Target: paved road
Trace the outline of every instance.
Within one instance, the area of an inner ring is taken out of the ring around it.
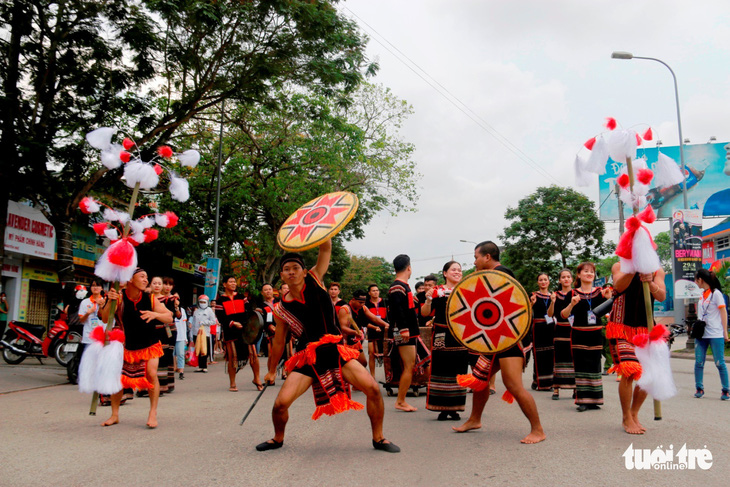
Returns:
[[[420,409],[415,413],[403,413],[393,410],[394,397],[386,397],[386,435],[404,450],[395,455],[372,450],[366,413],[351,412],[313,422],[309,419],[315,406],[308,392],[292,407],[287,439],[283,449],[264,453],[255,452],[254,445],[271,437],[270,411],[278,386],[267,391],[243,427],[237,424],[258,393],[250,382],[250,368],[239,373],[239,393],[228,393],[222,364],[213,365],[207,375],[188,372],[184,381],[178,381],[176,392],[161,399],[158,430],[144,428],[149,402],[137,398],[121,408],[121,424],[106,429],[99,426],[109,411],[101,407],[97,417],[87,415],[90,397],[65,382],[64,370],[49,361],[44,365],[0,365],[0,486],[69,485],[156,485],[167,486],[246,485],[267,486],[377,485],[420,486],[445,485],[676,485],[721,485],[730,473],[729,402],[721,402],[718,374],[711,362],[706,367],[706,398],[694,400],[693,360],[671,359],[679,395],[663,404],[663,421],[654,421],[650,402],[639,417],[648,430],[644,436],[629,436],[622,431],[615,378],[604,376],[605,406],[599,411],[577,412],[570,398],[552,401],[548,392],[533,392],[549,439],[541,444],[528,446],[519,443],[529,426],[516,405],[509,405],[493,396],[488,404],[482,430],[459,435],[450,431],[453,422],[436,422],[436,414],[425,410],[424,396],[409,399]],[[622,455],[632,443],[635,449],[654,449],[707,448],[714,458],[709,470],[640,471],[627,469]],[[525,373],[524,380],[528,387],[532,374]],[[362,400],[362,394],[355,392],[353,398]],[[500,394],[504,389],[498,379]]]

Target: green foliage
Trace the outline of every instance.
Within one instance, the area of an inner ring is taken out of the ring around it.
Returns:
[[[668,273],[672,273],[672,260],[671,243],[669,231],[659,233],[654,237],[654,241],[657,246],[657,252],[664,271]]]
[[[730,295],[730,261],[724,261],[721,266],[715,273],[720,283],[722,290],[723,294]]]
[[[528,291],[536,289],[537,275],[541,272],[548,272],[552,282],[556,284],[559,271],[565,267],[574,267],[578,262],[595,260],[613,250],[610,244],[604,242],[605,228],[603,223],[598,217],[592,201],[580,193],[570,188],[564,188],[553,185],[549,187],[540,187],[533,193],[519,201],[517,207],[507,209],[505,217],[510,223],[504,230],[500,238],[504,243],[501,261],[513,270],[518,279]]]
[[[393,270],[392,264],[381,257],[365,257],[354,255],[350,257],[350,266],[345,272],[340,282],[341,286],[341,296],[345,299],[349,299],[354,291],[360,289],[366,291],[370,284],[377,284],[381,292],[381,298],[386,293],[395,278],[395,274]]]

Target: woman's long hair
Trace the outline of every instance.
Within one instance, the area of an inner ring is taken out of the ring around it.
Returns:
[[[702,268],[697,271],[695,275],[695,279],[701,279],[709,285],[711,292],[717,289],[721,289],[721,285],[715,273],[707,269]]]

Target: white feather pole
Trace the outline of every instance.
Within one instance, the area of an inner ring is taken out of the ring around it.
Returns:
[[[675,161],[669,157],[659,152],[658,155],[658,159],[654,169],[654,182],[656,187],[663,188],[679,184],[684,180],[681,169]]]
[[[117,220],[122,224],[124,224],[130,220],[129,214],[125,211],[117,210]]]
[[[633,265],[637,272],[644,274],[652,274],[661,268],[661,264],[656,251],[652,243],[648,229],[642,226],[635,232],[632,249],[632,257]]]
[[[115,169],[121,166],[122,162],[119,156],[122,151],[124,150],[122,146],[118,144],[111,144],[107,149],[102,151],[100,155],[102,164],[106,167],[111,170]]]
[[[134,188],[137,183],[139,183],[141,189],[151,189],[157,186],[159,178],[152,165],[141,162],[138,160],[131,161],[125,165],[124,175],[127,187]]]
[[[632,274],[636,272],[636,270],[632,261],[633,260],[623,258],[619,258],[620,266],[620,271],[625,274]]]
[[[123,344],[118,341],[110,341],[108,345],[104,346],[99,356],[97,368],[97,376],[96,391],[102,394],[113,394],[120,391],[122,388],[121,376],[124,352]]]
[[[617,162],[624,162],[627,157],[635,158],[636,152],[636,140],[635,133],[632,131],[620,129],[616,129],[608,133],[608,151],[610,158]]]
[[[182,202],[186,202],[189,198],[189,185],[186,179],[173,176],[171,176],[171,182],[169,188],[170,193],[172,198],[178,201]]]
[[[636,355],[642,367],[642,375],[636,384],[644,390],[656,400],[664,401],[676,395],[677,391],[676,386],[673,380],[670,361],[670,351],[665,340],[660,339],[649,342],[645,347],[636,347],[635,350]]]
[[[118,213],[116,210],[109,208],[105,208],[102,214],[103,218],[108,221],[117,221],[118,219]]]
[[[604,175],[606,172],[606,167],[608,159],[608,145],[604,137],[596,137],[596,141],[594,144],[587,162],[586,170],[599,175]]]
[[[86,136],[87,142],[93,147],[97,149],[102,150],[108,149],[111,144],[111,140],[113,136],[117,131],[117,129],[108,127],[102,127],[89,132]]]
[[[139,220],[134,220],[130,222],[130,229],[131,233],[135,234],[137,233],[141,233],[144,231],[145,227],[141,221]]]
[[[104,346],[103,343],[93,340],[91,344],[88,344],[85,348],[79,365],[78,378],[78,383],[79,391],[83,393],[92,393],[96,391],[95,385],[96,383],[96,373],[99,355]]]
[[[200,153],[196,150],[191,149],[175,155],[182,166],[190,167],[192,168],[196,167],[200,159]]]

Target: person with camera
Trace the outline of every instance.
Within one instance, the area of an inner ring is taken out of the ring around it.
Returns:
[[[728,384],[728,373],[725,361],[724,352],[725,344],[728,340],[727,315],[725,302],[720,288],[720,284],[714,273],[706,269],[701,269],[695,273],[695,282],[704,292],[697,305],[697,313],[699,320],[693,324],[692,336],[695,340],[695,366],[694,370],[696,386],[695,398],[700,398],[704,396],[703,376],[707,350],[710,346],[719,375],[722,387],[721,400],[730,400],[730,388]]]

